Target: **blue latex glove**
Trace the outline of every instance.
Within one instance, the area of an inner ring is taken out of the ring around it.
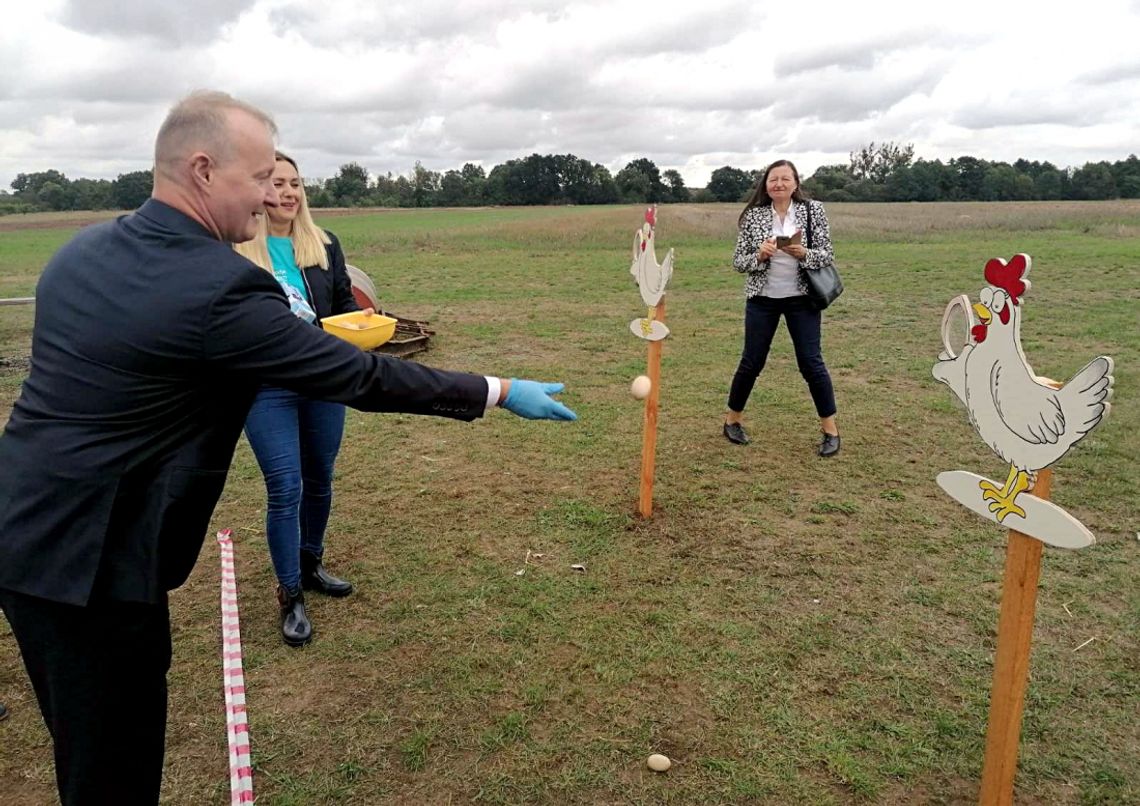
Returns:
[[[531,419],[564,420],[572,421],[577,419],[576,414],[560,402],[550,396],[561,392],[564,388],[563,383],[543,383],[512,378],[507,396],[501,406],[522,418]]]

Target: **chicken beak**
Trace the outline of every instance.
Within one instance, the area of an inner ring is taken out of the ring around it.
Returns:
[[[974,312],[982,324],[988,325],[992,319],[992,315],[989,309],[981,303],[975,303],[972,307]]]

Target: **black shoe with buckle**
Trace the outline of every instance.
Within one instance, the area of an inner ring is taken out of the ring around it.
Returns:
[[[334,576],[324,569],[321,558],[303,549],[300,553],[301,571],[301,585],[306,590],[313,590],[332,597],[345,597],[352,593],[353,589],[352,583]]]
[[[742,445],[749,444],[750,440],[740,423],[725,423],[723,427],[724,436],[731,442]]]
[[[839,434],[834,435],[824,432],[822,438],[818,451],[818,455],[825,458],[833,456],[839,452],[841,443]]]
[[[281,625],[281,631],[284,642],[291,647],[300,647],[310,642],[312,638],[312,627],[305,608],[303,592],[299,587],[294,591],[290,591],[280,584],[277,589],[277,596],[280,607]]]

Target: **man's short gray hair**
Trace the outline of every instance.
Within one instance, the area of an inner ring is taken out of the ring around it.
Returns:
[[[176,165],[194,151],[206,151],[217,161],[225,161],[231,156],[232,146],[228,133],[227,111],[239,110],[264,123],[273,138],[277,136],[277,127],[271,116],[258,108],[221,91],[195,91],[180,101],[171,109],[159,130],[155,145],[155,171],[174,176]]]

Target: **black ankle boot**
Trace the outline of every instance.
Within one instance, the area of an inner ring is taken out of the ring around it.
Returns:
[[[818,451],[818,456],[826,458],[836,455],[840,451],[841,441],[839,434],[833,435],[823,432],[822,439]]]
[[[740,423],[725,423],[723,427],[724,436],[731,442],[741,445],[746,445],[750,443],[750,439]]]
[[[306,590],[313,590],[334,597],[341,597],[348,596],[354,589],[350,582],[333,576],[324,569],[321,558],[303,549],[300,553],[302,587]]]
[[[279,584],[277,591],[281,617],[281,631],[284,642],[288,645],[294,647],[300,647],[310,642],[312,638],[312,626],[306,612],[303,593],[299,587],[292,593]]]

